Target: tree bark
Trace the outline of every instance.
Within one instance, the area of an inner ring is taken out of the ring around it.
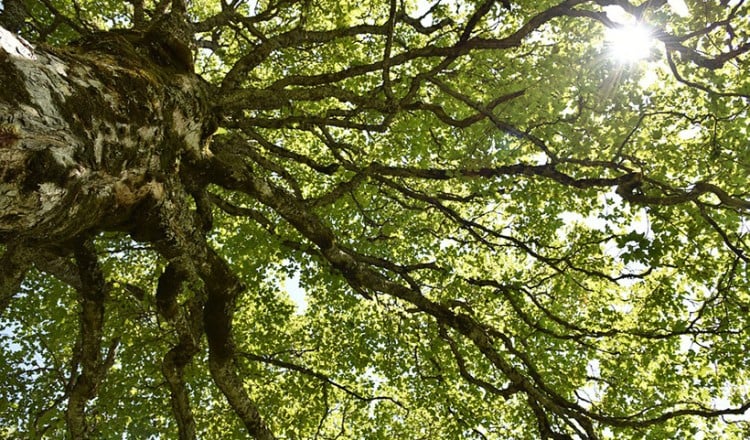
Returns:
[[[76,245],[74,252],[78,266],[80,282],[81,308],[79,315],[79,350],[74,355],[75,363],[80,365],[80,374],[74,370],[68,395],[68,404],[66,412],[66,420],[71,438],[76,439],[90,438],[93,433],[86,417],[86,403],[96,396],[98,387],[113,362],[117,341],[113,342],[106,357],[102,359],[101,354],[104,324],[105,304],[108,287],[98,263],[94,246],[91,240],[87,239]]]
[[[207,86],[198,76],[154,63],[129,41],[127,34],[98,34],[95,41],[64,49],[32,48],[3,29],[0,56],[0,161],[0,240],[5,243],[23,243],[30,246],[66,242],[86,232],[110,229],[131,230],[137,226],[133,214],[137,207],[148,200],[160,202],[171,181],[176,180],[182,163],[206,155],[205,144],[213,129],[207,106]]]
[[[9,301],[13,290],[21,284],[26,265],[35,264],[27,249],[79,249],[78,243],[98,232],[110,230],[126,231],[136,240],[150,242],[168,262],[180,262],[180,272],[172,264],[160,281],[155,298],[161,315],[176,326],[181,340],[164,356],[162,370],[169,385],[181,439],[196,436],[182,371],[198,351],[201,333],[207,333],[211,376],[254,438],[274,439],[246,391],[236,368],[231,329],[235,298],[244,288],[224,260],[207,245],[204,235],[212,220],[206,211],[201,162],[211,157],[208,145],[215,126],[208,103],[209,85],[188,70],[183,56],[165,61],[171,46],[148,40],[153,34],[124,31],[99,34],[73,48],[33,48],[4,30],[0,37],[0,170],[0,241],[7,249],[1,260],[10,264],[10,270],[0,278],[0,311]],[[85,416],[86,403],[93,398],[107,362],[99,359],[104,301],[102,273],[91,279],[97,260],[90,248],[87,253],[75,252],[81,270],[83,306],[81,314],[81,371],[69,392],[67,418],[69,433],[75,439],[91,435]],[[188,314],[177,313],[176,295],[184,279],[203,279],[207,296],[195,291]],[[197,209],[191,208],[191,197]]]

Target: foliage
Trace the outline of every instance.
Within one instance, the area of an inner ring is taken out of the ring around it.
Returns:
[[[246,287],[236,300],[232,323],[236,367],[250,399],[277,438],[747,438],[750,432],[745,413],[750,406],[748,187],[750,160],[748,137],[750,7],[743,1],[686,1],[691,15],[681,18],[667,1],[646,2],[566,0],[561,2],[322,0],[194,1],[188,10],[196,35],[196,71],[215,88],[212,106],[220,124],[211,149],[232,152],[251,182],[266,182],[273,194],[218,177],[209,188],[215,218],[207,239]],[[108,288],[101,354],[117,353],[86,413],[96,438],[177,438],[178,432],[162,367],[163,356],[181,340],[179,325],[159,314],[154,294],[167,261],[159,249],[121,233],[100,231],[94,243]],[[74,287],[42,270],[29,273],[1,316],[0,437],[64,437],[67,394],[77,373],[79,298]],[[98,28],[144,27],[180,2],[26,0],[25,36],[59,46]],[[248,426],[213,383],[204,337],[184,376],[199,438],[241,438]],[[606,29],[619,26],[606,13],[615,4],[653,29],[654,46],[650,58],[625,63],[608,53]],[[180,316],[189,316],[190,300],[200,297],[205,279],[180,290]]]

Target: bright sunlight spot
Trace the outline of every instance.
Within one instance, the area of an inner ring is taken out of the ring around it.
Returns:
[[[608,29],[605,36],[608,51],[614,59],[622,62],[629,63],[637,61],[648,57],[654,45],[654,40],[649,29],[635,24],[631,24]]]
[[[690,14],[689,9],[684,0],[667,0],[670,7],[675,14],[681,17],[688,17]]]

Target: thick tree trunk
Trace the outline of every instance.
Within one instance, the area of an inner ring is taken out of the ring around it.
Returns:
[[[159,201],[180,170],[180,163],[204,155],[204,144],[213,129],[207,114],[205,85],[197,76],[157,65],[137,51],[124,34],[101,34],[94,43],[67,49],[30,48],[3,30],[0,54],[0,203],[0,241],[7,243],[44,244],[65,242],[90,230],[134,228],[132,212],[146,200]]]
[[[182,53],[168,60],[172,46],[148,40],[150,33],[105,33],[66,49],[32,48],[0,27],[0,185],[0,241],[7,249],[0,260],[10,268],[0,276],[0,313],[22,281],[27,266],[40,263],[34,255],[52,255],[44,267],[56,268],[63,259],[101,230],[128,231],[135,239],[150,242],[178,271],[167,270],[161,277],[155,299],[160,313],[170,322],[185,320],[189,325],[176,324],[181,342],[164,356],[163,371],[169,385],[181,438],[195,438],[195,428],[182,371],[197,352],[202,332],[207,335],[210,373],[254,438],[273,439],[236,371],[234,345],[231,332],[234,301],[243,286],[222,259],[207,245],[204,234],[210,227],[210,210],[205,209],[200,173],[205,173],[209,139],[215,128],[208,104],[208,85],[189,70]],[[68,393],[66,420],[72,438],[86,438],[91,432],[86,420],[86,404],[94,395],[112,359],[100,359],[106,285],[92,250],[87,254],[75,253],[81,277],[72,281],[82,296],[80,373]],[[175,303],[180,285],[188,279],[202,279],[207,287],[207,298],[195,291],[188,316],[177,316]],[[188,202],[192,196],[197,210]]]

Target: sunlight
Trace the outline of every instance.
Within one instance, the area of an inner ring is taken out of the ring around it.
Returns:
[[[651,32],[648,28],[635,24],[631,24],[608,29],[605,36],[608,51],[613,58],[624,63],[632,63],[648,57],[653,49],[655,41],[652,36]]]

